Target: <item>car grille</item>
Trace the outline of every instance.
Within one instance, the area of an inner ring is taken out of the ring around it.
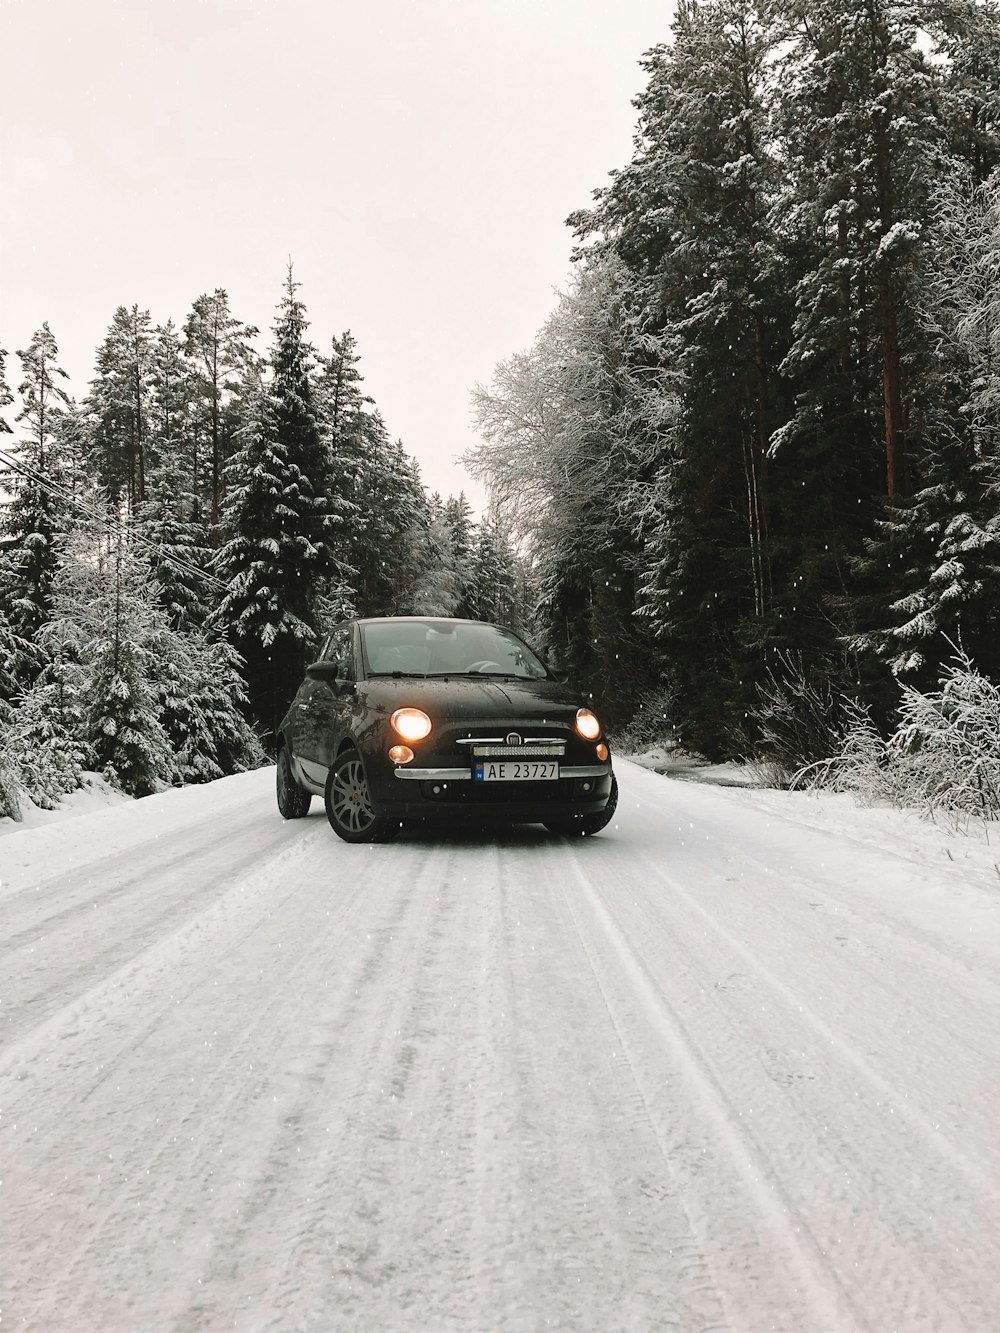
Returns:
[[[524,723],[507,729],[517,731],[523,738],[521,744],[511,745],[506,742],[506,735],[489,734],[455,737],[454,748],[464,758],[542,758],[547,757],[560,758],[565,755],[567,746],[566,731],[553,732],[547,727]]]
[[[565,752],[565,742],[555,741],[535,745],[525,744],[519,746],[485,743],[476,743],[468,747],[474,757],[512,757],[521,758],[544,757],[561,757]]]
[[[504,783],[447,782],[439,783],[424,782],[420,784],[422,797],[436,802],[478,806],[501,805],[507,803],[525,804],[536,803],[541,810],[550,802],[572,800],[577,796],[577,779],[560,779],[553,781]]]

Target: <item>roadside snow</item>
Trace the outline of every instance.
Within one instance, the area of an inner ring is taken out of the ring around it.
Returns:
[[[109,806],[130,803],[132,799],[111,786],[99,773],[83,773],[84,785],[78,790],[65,796],[55,810],[43,810],[26,798],[22,796],[22,819],[17,821],[5,816],[0,818],[0,836],[23,831],[29,828],[48,826],[63,819],[84,815]]]
[[[758,786],[759,778],[756,768],[749,764],[731,763],[712,764],[677,747],[666,745],[656,745],[638,754],[630,755],[628,760],[663,775],[689,781],[702,782],[723,786]]]
[[[1000,873],[984,831],[963,838],[894,810],[860,810],[845,796],[743,790],[672,779],[619,760],[622,799],[614,825],[594,840],[553,838],[536,825],[499,833],[406,831],[396,844],[365,848],[337,842],[320,812],[286,823],[274,811],[271,769],[100,810],[0,839],[0,1205],[3,1240],[0,1299],[4,1326],[52,1333],[221,1330],[410,1333],[649,1330],[995,1333],[1000,1296]]]

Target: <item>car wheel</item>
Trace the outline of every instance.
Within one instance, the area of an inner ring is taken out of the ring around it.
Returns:
[[[591,836],[603,830],[611,821],[615,814],[618,802],[618,789],[616,776],[612,775],[612,787],[607,804],[603,810],[597,813],[572,817],[560,820],[546,821],[545,826],[549,831],[560,835],[575,836]]]
[[[285,819],[301,818],[308,814],[311,803],[311,795],[300,788],[293,777],[287,746],[283,746],[278,755],[276,767],[276,794],[279,811]]]
[[[371,803],[369,788],[362,760],[357,752],[352,750],[344,753],[336,759],[328,774],[325,791],[325,804],[328,820],[335,833],[343,840],[353,843],[385,842],[398,832],[398,825],[376,815]]]

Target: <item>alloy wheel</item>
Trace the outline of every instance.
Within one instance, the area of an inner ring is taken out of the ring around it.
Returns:
[[[336,830],[340,832],[341,827],[349,834],[359,837],[364,835],[375,822],[375,815],[371,805],[366,778],[360,757],[350,756],[347,761],[337,765],[331,773],[328,789],[328,812]]]

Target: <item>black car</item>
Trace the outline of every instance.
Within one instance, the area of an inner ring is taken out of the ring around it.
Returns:
[[[354,620],[333,629],[282,721],[277,762],[277,801],[285,819],[305,816],[313,795],[323,796],[330,825],[348,842],[384,841],[409,820],[439,820],[448,823],[539,822],[558,834],[594,834],[607,825],[617,806],[617,786],[600,722],[560,673],[551,672],[526,643],[507,630],[485,622],[447,618],[393,617]]]

